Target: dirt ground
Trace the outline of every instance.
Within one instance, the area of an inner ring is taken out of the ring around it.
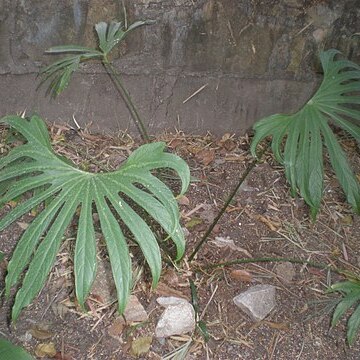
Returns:
[[[291,199],[282,168],[276,163],[270,153],[266,153],[261,162],[252,170],[229,207],[193,260],[187,259],[253,159],[248,153],[250,138],[227,135],[217,139],[212,136],[194,137],[178,133],[161,135],[159,139],[167,142],[170,150],[178,154],[188,162],[193,180],[185,197],[179,199],[182,224],[186,230],[187,256],[176,268],[165,262],[161,280],[157,289],[152,291],[147,268],[141,260],[133,262],[136,283],[133,291],[149,315],[149,320],[139,324],[123,324],[116,313],[116,302],[95,289],[87,302],[90,311],[85,314],[80,311],[74,296],[72,271],[73,267],[72,258],[74,229],[69,229],[53,270],[45,287],[35,301],[23,311],[15,326],[8,323],[11,301],[3,300],[0,316],[0,335],[27,349],[33,355],[41,355],[39,344],[44,344],[55,350],[51,358],[60,360],[117,359],[133,359],[135,340],[145,338],[151,343],[150,350],[138,357],[144,359],[345,359],[360,359],[360,343],[359,338],[351,348],[345,342],[345,318],[334,328],[330,330],[330,315],[339,295],[325,293],[327,286],[344,278],[331,271],[306,265],[286,262],[257,262],[218,267],[210,266],[232,260],[270,257],[299,259],[333,266],[359,274],[360,258],[359,244],[360,218],[352,213],[332,172],[326,168],[325,195],[317,222],[311,223],[308,209],[302,199]],[[93,135],[85,131],[80,135],[67,127],[52,126],[51,131],[54,146],[59,153],[67,156],[82,168],[91,171],[111,170],[117,167],[137,145],[129,135],[121,134],[113,137]],[[201,320],[206,324],[209,337],[207,342],[200,332],[166,339],[156,339],[154,330],[161,311],[155,300],[160,295],[182,296],[191,299],[189,280],[196,285]],[[255,323],[232,303],[235,296],[255,284],[270,284],[276,287],[276,307],[264,321]],[[0,268],[2,282],[7,262],[19,236],[34,214],[30,214],[1,233],[0,250],[7,255]],[[359,151],[355,143],[344,137],[342,143],[358,173],[360,168]],[[98,257],[106,260],[107,255],[100,238]],[[173,190],[179,189],[176,181],[170,178]],[[169,356],[173,351],[177,357]]]

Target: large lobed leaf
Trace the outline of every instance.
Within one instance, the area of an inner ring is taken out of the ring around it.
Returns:
[[[13,149],[0,160],[0,184],[13,180],[0,199],[2,205],[33,189],[33,196],[21,202],[0,220],[0,231],[35,207],[46,201],[46,205],[26,229],[19,241],[8,266],[8,273],[6,279],[6,295],[16,285],[23,270],[28,267],[20,288],[16,295],[11,317],[15,321],[22,308],[28,305],[42,288],[54,261],[66,229],[73,219],[76,212],[80,208],[74,258],[75,285],[77,298],[82,307],[91,288],[96,272],[96,246],[95,233],[92,216],[94,210],[99,213],[100,224],[106,243],[118,296],[120,313],[125,308],[131,285],[131,260],[127,243],[125,237],[117,219],[117,215],[133,235],[142,251],[151,271],[153,279],[153,287],[157,284],[161,269],[161,257],[156,238],[148,225],[137,213],[125,199],[130,199],[141,207],[164,228],[177,247],[177,260],[183,256],[185,247],[184,235],[179,222],[179,213],[177,203],[170,189],[150,172],[159,168],[171,168],[177,172],[182,182],[181,194],[185,192],[188,186],[190,177],[188,165],[177,156],[164,152],[165,144],[160,142],[143,145],[132,153],[125,163],[118,170],[108,173],[89,173],[78,169],[55,154],[51,147],[46,126],[40,117],[34,116],[29,120],[16,116],[7,116],[0,120],[15,129],[26,138],[27,143]]]
[[[261,141],[268,136],[272,136],[272,150],[277,160],[284,165],[286,177],[290,184],[293,196],[298,191],[310,207],[313,219],[315,218],[320,206],[323,193],[323,157],[324,143],[328,153],[331,164],[349,202],[356,213],[360,213],[360,185],[350,166],[344,153],[329,125],[329,121],[340,127],[353,136],[356,140],[360,142],[360,112],[356,107],[360,102],[360,67],[351,61],[335,58],[340,53],[333,49],[321,53],[320,57],[324,72],[323,82],[315,94],[304,106],[299,112],[290,115],[280,114],[273,115],[260,120],[254,125],[255,135],[251,145],[252,154],[256,156],[256,148]],[[285,147],[282,146],[285,138]]]

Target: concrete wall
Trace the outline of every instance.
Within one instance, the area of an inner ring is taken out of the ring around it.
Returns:
[[[56,58],[44,54],[44,50],[51,46],[66,44],[97,46],[92,25],[102,20],[123,19],[123,2],[129,23],[141,19],[155,19],[157,24],[138,29],[113,53],[113,61],[123,75],[124,81],[151,133],[177,128],[188,132],[203,133],[209,130],[216,133],[243,132],[261,117],[278,112],[294,112],[309,98],[316,88],[321,70],[317,52],[322,49],[337,48],[352,60],[360,64],[360,0],[136,0],[130,1],[86,0],[3,0],[0,5],[0,116],[25,110],[38,113],[49,121],[70,122],[73,114],[81,125],[90,124],[105,131],[120,128],[136,131],[128,111],[100,65],[87,63],[73,79],[68,89],[54,101],[45,96],[45,88],[35,91],[38,83],[36,77],[40,67],[51,63]],[[185,99],[205,84],[206,88],[184,104]]]

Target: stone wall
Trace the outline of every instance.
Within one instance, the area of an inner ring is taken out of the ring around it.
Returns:
[[[0,116],[21,111],[36,112],[50,121],[70,122],[73,114],[82,126],[89,123],[102,130],[127,129],[134,130],[130,114],[100,64],[85,64],[73,79],[68,89],[53,101],[45,96],[45,88],[36,89],[39,82],[36,78],[39,68],[54,61],[54,56],[44,55],[44,50],[51,46],[66,44],[97,46],[93,27],[96,22],[124,18],[125,7],[129,23],[141,19],[155,19],[157,24],[136,29],[113,54],[113,61],[123,75],[124,81],[152,133],[175,128],[190,132],[203,133],[209,130],[216,133],[245,131],[259,118],[277,112],[294,112],[313,94],[321,75],[318,53],[320,49],[337,48],[353,61],[360,63],[360,0],[135,0],[131,1],[89,0],[47,0],[3,0],[0,5]],[[203,90],[184,104],[185,99],[203,86]]]

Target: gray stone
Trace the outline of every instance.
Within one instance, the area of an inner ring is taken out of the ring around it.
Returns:
[[[264,319],[271,311],[276,305],[275,294],[275,287],[271,285],[257,285],[250,288],[246,291],[240,294],[233,298],[234,303],[241,309],[246,313],[255,321],[260,321]]]
[[[182,298],[171,296],[167,296],[169,297],[160,297],[156,300],[158,304],[166,308],[166,307],[171,306],[175,306],[188,303],[188,301]]]
[[[195,327],[195,312],[192,306],[189,302],[184,299],[175,297],[161,297],[156,300],[159,304],[165,307],[165,309],[160,318],[157,324],[155,331],[156,337],[163,338],[168,337],[174,335],[179,335],[194,331]]]
[[[116,292],[115,285],[113,280],[110,262],[103,259],[98,259],[96,276],[93,285],[91,289],[91,294],[95,296],[100,301],[104,304],[108,304],[116,300]]]
[[[141,322],[145,321],[149,318],[148,317],[147,313],[144,308],[135,295],[131,295],[128,302],[127,306],[124,312],[124,316],[127,322]]]

